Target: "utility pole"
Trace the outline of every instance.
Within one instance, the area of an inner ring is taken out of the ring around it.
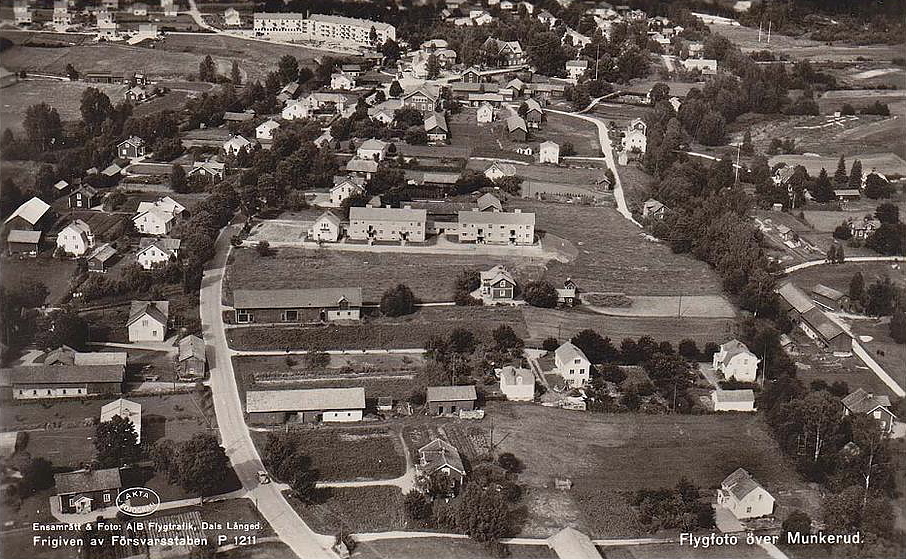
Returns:
[[[770,44],[771,32],[772,23],[769,19],[769,26],[767,36],[767,44]]]
[[[740,164],[739,166],[740,158],[741,147],[742,141],[737,146],[737,155],[735,168],[735,172],[734,187],[738,185],[738,180],[739,172]]]
[[[599,54],[600,48],[600,42],[599,42],[596,47],[595,71],[595,81],[599,80],[598,79]]]
[[[762,40],[762,30],[763,22],[762,20],[759,24],[758,41],[760,44]]]

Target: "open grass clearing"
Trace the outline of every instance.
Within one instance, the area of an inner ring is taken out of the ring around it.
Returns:
[[[42,257],[31,259],[3,258],[0,262],[0,279],[4,285],[9,286],[28,281],[37,281],[43,283],[47,288],[49,293],[46,303],[54,305],[58,303],[69,294],[69,283],[77,267],[75,260],[59,260]]]
[[[378,302],[385,291],[401,283],[410,287],[417,298],[425,302],[449,301],[453,299],[455,278],[462,270],[485,270],[499,264],[505,265],[518,279],[532,279],[540,276],[543,260],[535,258],[426,254],[419,255],[330,250],[279,248],[275,257],[260,257],[254,249],[234,249],[228,272],[228,290],[245,289],[315,288],[329,286],[362,286],[365,302]]]
[[[886,153],[864,154],[854,155],[851,159],[858,159],[862,162],[863,172],[867,173],[874,169],[886,175],[906,175],[906,160],[891,152]],[[785,163],[791,166],[801,165],[806,168],[811,176],[817,176],[822,168],[826,169],[831,175],[837,167],[839,156],[791,155],[778,155],[770,158],[769,162],[772,167],[780,163]],[[848,169],[852,161],[847,162]]]
[[[34,79],[20,81],[3,89],[2,107],[0,105],[0,128],[5,129],[21,130],[26,108],[43,102],[56,109],[62,121],[74,121],[80,118],[79,106],[82,92],[89,87],[96,87],[109,96],[114,103],[120,101],[126,86],[116,85]],[[4,64],[6,64],[6,52],[4,52]],[[54,51],[60,49],[44,49]]]
[[[534,131],[535,140],[541,142],[548,140],[558,143],[561,147],[568,142],[573,144],[576,156],[585,156],[600,157],[601,153],[596,126],[587,121],[564,115],[547,112],[545,116],[545,120],[542,124],[541,129]]]
[[[405,539],[393,539],[359,543],[356,549],[356,556],[362,559],[386,559],[390,557],[397,559],[496,559],[496,555],[481,544],[468,539],[434,538],[409,538]],[[515,559],[557,559],[557,554],[546,545],[507,545],[508,557]]]
[[[853,333],[857,336],[870,336],[873,340],[866,342],[861,342],[866,351],[878,362],[889,376],[903,388],[906,389],[906,345],[897,343],[890,337],[889,318],[874,320],[854,320],[850,322]]]
[[[893,268],[890,262],[845,262],[837,265],[819,265],[795,271],[788,275],[789,279],[799,287],[810,294],[812,288],[819,283],[826,285],[844,293],[848,293],[850,281],[857,272],[861,272],[866,286],[884,277],[889,277],[893,282],[906,287],[906,270]]]
[[[407,522],[403,506],[403,497],[400,489],[392,486],[370,486],[372,487],[331,488],[324,491],[326,497],[322,502],[315,504],[304,504],[291,495],[287,499],[309,527],[319,533],[334,534],[341,531],[350,532],[366,532],[400,530],[407,528]]]
[[[311,459],[311,467],[318,472],[317,481],[346,481],[391,479],[402,475],[405,471],[405,459],[397,434],[387,429],[355,427],[351,428],[329,427],[316,430],[306,427],[289,431],[300,451]],[[260,453],[264,448],[268,437],[267,433],[256,431],[252,436]],[[287,436],[281,433],[277,436]]]
[[[793,468],[782,459],[780,452],[760,417],[741,415],[714,416],[617,414],[594,414],[534,406],[522,406],[500,403],[488,403],[487,410],[494,418],[495,441],[499,439],[498,452],[513,452],[526,466],[519,479],[531,487],[551,487],[555,478],[570,477],[576,485],[567,493],[575,502],[580,512],[578,528],[595,537],[633,536],[634,522],[626,522],[627,511],[617,493],[636,489],[674,486],[683,476],[701,487],[706,493],[717,487],[726,475],[738,467],[745,467],[770,491],[777,495],[783,490],[804,490],[808,488],[798,478]],[[569,425],[569,437],[563,437],[563,425]],[[583,498],[589,491],[603,498]],[[780,506],[784,507],[784,496],[779,495]]]

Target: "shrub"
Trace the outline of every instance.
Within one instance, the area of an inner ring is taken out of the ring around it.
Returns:
[[[547,337],[549,338],[544,339],[542,343],[542,348],[546,351],[555,351],[559,347],[560,343],[556,338],[552,337]]]
[[[406,315],[414,312],[415,298],[410,288],[403,284],[399,284],[389,289],[383,294],[380,304],[380,310],[384,315],[394,317]]]
[[[523,289],[523,296],[526,302],[535,307],[548,308],[553,308],[557,306],[557,292],[553,285],[545,281],[534,281],[526,284]]]

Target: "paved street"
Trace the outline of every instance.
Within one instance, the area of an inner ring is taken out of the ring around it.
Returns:
[[[292,549],[296,556],[305,559],[318,559],[335,557],[329,548],[333,540],[332,536],[321,536],[310,529],[285,499],[276,484],[259,485],[256,473],[264,468],[245,423],[222,321],[221,306],[222,277],[230,248],[230,238],[235,228],[228,227],[221,232],[216,244],[216,253],[205,271],[200,296],[200,312],[210,371],[210,383],[221,439],[223,445],[242,484],[262,515],[282,541]]]

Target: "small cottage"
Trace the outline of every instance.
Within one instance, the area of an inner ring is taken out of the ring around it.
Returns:
[[[428,413],[434,415],[455,414],[462,410],[469,411],[475,409],[477,397],[474,384],[465,386],[442,386],[428,387],[426,402]]]

